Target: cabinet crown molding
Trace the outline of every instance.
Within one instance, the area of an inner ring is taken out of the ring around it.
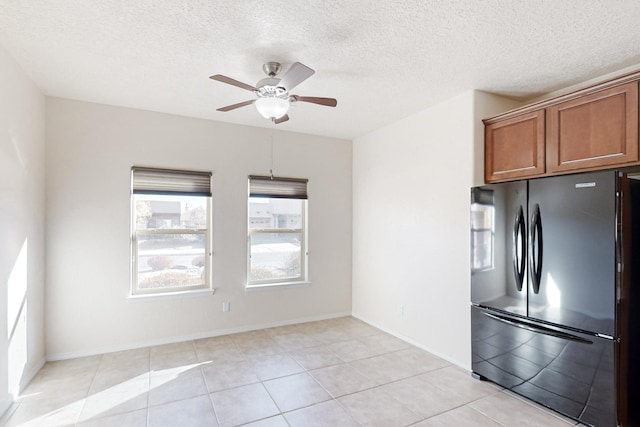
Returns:
[[[485,125],[496,123],[507,119],[531,112],[544,109],[557,104],[579,98],[589,94],[604,90],[635,81],[640,81],[640,70],[588,86],[584,88],[564,94],[546,99],[511,110],[489,118],[486,118],[482,120]]]

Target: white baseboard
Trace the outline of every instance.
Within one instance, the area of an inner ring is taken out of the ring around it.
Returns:
[[[133,343],[117,346],[113,346],[74,352],[50,354],[46,356],[46,361],[55,361],[92,356],[103,354],[136,349],[179,342],[213,337],[270,328],[331,319],[340,317],[351,316],[351,312],[337,313],[273,322],[212,331],[173,337],[162,339]]]
[[[45,359],[44,357],[27,367],[23,372],[18,386],[18,390],[12,390],[0,399],[0,425],[4,425],[5,420],[10,416],[10,411],[7,411],[13,407],[13,411],[17,407],[14,403],[19,394],[23,391],[39,371],[45,363]]]
[[[39,360],[33,363],[24,370],[19,384],[19,388],[18,392],[21,393],[31,381],[47,361],[44,357]]]
[[[356,313],[352,313],[352,316],[370,325],[387,333],[412,345],[428,352],[457,366],[471,373],[470,367],[466,363],[453,359],[447,355],[416,341],[412,339],[380,325]]]

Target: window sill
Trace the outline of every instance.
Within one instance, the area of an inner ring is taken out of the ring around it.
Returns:
[[[188,298],[204,296],[210,296],[215,294],[216,289],[215,288],[211,289],[203,289],[187,291],[168,292],[148,294],[143,294],[129,295],[127,299],[129,301],[136,302],[154,300],[170,299],[183,298]]]
[[[270,283],[246,285],[246,291],[252,291],[270,289],[288,287],[296,287],[307,286],[312,283],[309,281],[297,281],[293,282],[286,282]]]

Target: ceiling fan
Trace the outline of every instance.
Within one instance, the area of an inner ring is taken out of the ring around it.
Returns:
[[[254,92],[258,98],[216,109],[218,111],[225,112],[249,105],[254,104],[259,113],[265,118],[270,119],[276,124],[289,120],[287,113],[291,104],[295,102],[307,102],[325,106],[334,107],[338,104],[335,98],[311,97],[300,96],[289,93],[291,90],[314,74],[314,70],[296,61],[281,78],[275,78],[281,69],[281,64],[277,62],[268,62],[263,65],[263,71],[269,76],[259,81],[255,87],[220,74],[210,76],[211,79],[225,83]]]

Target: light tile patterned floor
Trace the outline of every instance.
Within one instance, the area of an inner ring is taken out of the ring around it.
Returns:
[[[0,425],[13,426],[190,426],[314,427],[363,426],[395,427],[524,426],[566,427],[574,423],[520,399],[491,384],[472,379],[468,372],[351,317],[341,318],[185,342],[46,364],[13,406],[0,421]]]

